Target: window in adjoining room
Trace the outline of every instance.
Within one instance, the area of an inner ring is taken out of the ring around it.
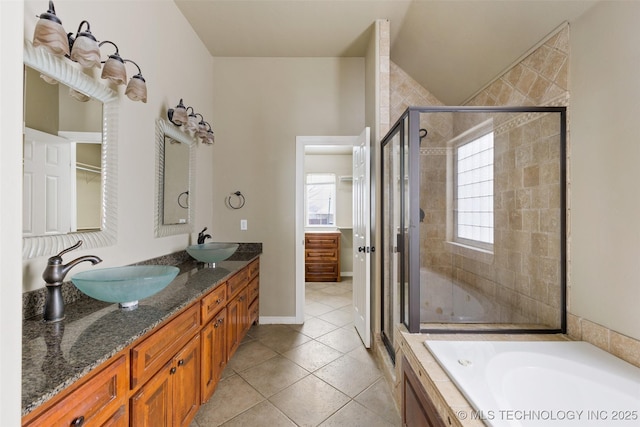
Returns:
[[[335,226],[336,198],[336,175],[327,173],[309,173],[306,176],[305,196],[306,200],[305,208],[306,226]]]
[[[494,208],[493,185],[494,172],[493,161],[494,157],[493,148],[493,132],[489,132],[469,142],[459,145],[456,149],[456,189],[455,240],[461,243],[489,249],[494,243]]]

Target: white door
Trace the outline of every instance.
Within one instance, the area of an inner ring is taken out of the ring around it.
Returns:
[[[354,252],[353,269],[353,307],[355,327],[361,338],[365,347],[370,348],[371,344],[370,303],[371,294],[370,283],[370,258],[372,250],[370,244],[370,130],[367,126],[354,144],[353,153],[353,248]]]
[[[24,136],[23,195],[23,234],[27,236],[58,234],[67,234],[71,229],[72,183],[72,175],[71,152],[69,141],[64,138],[32,129],[26,127]]]

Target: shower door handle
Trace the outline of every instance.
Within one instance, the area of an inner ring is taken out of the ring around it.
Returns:
[[[362,246],[358,247],[358,252],[367,252],[365,253],[375,252],[375,247],[369,247]]]

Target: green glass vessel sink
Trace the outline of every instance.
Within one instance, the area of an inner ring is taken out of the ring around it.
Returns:
[[[199,244],[188,246],[186,250],[188,254],[198,261],[209,264],[214,264],[230,257],[237,249],[240,245],[237,243],[223,243],[211,242],[209,243]]]
[[[85,294],[95,299],[112,303],[119,303],[121,308],[136,308],[139,300],[148,298],[165,288],[179,274],[179,268],[174,266],[156,265],[142,265],[140,266],[127,266],[87,270],[74,275],[71,279],[72,283]]]

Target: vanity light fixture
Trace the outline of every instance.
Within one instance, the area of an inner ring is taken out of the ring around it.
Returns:
[[[116,44],[110,41],[99,42],[91,32],[89,22],[85,20],[81,22],[75,35],[71,33],[66,34],[60,20],[55,13],[55,8],[52,0],[50,0],[48,11],[40,15],[34,31],[33,43],[34,47],[41,46],[56,55],[64,56],[85,68],[100,68],[101,64],[105,64],[102,70],[101,78],[107,79],[117,85],[124,85],[127,79],[126,74],[125,63],[130,62],[137,67],[138,73],[129,80],[125,93],[132,101],[147,102],[147,93],[146,82],[137,63],[131,60],[121,58]],[[115,47],[115,53],[108,56],[106,61],[101,60],[100,47],[107,43]]]
[[[202,143],[209,145],[213,144],[215,142],[214,133],[209,123],[205,121],[202,114],[195,112],[192,106],[185,107],[182,99],[180,99],[179,103],[173,108],[168,109],[167,115],[170,122],[177,126],[184,126],[182,129],[187,132],[200,139]]]
[[[41,46],[48,50],[52,54],[60,56],[70,54],[70,50],[69,46],[68,37],[62,25],[61,21],[56,15],[53,1],[49,1],[49,9],[40,15],[34,31],[33,43],[34,47]]]

